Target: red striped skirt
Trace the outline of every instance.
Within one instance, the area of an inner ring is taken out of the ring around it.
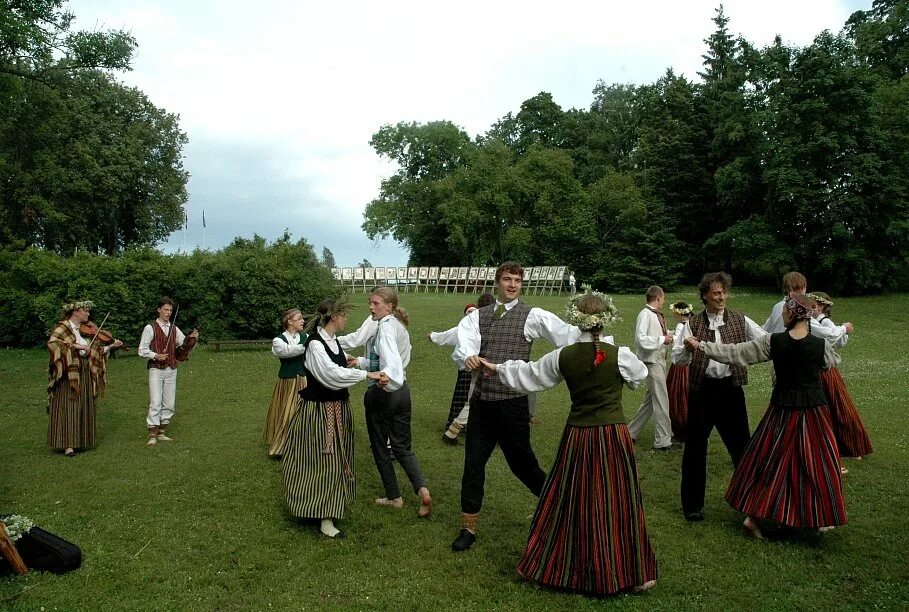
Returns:
[[[685,441],[687,436],[688,395],[689,385],[689,366],[672,364],[669,369],[666,381],[669,400],[669,412],[673,437],[680,441]]]
[[[657,579],[657,565],[647,532],[631,437],[625,424],[587,427],[566,426],[554,464],[545,484],[532,522],[528,543],[516,571],[523,577],[549,587],[566,589],[607,596]]]
[[[873,452],[871,441],[847,389],[843,378],[837,368],[832,368],[821,372],[821,379],[824,391],[828,399],[833,425],[833,429],[840,457],[858,457],[867,455]]]
[[[771,520],[794,528],[813,528],[845,524],[847,520],[837,450],[828,408],[822,405],[808,408],[789,409],[770,406],[759,424],[729,485],[725,498],[732,507],[752,517]]]

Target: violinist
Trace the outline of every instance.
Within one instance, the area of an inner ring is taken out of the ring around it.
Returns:
[[[175,412],[175,399],[178,362],[184,360],[186,355],[183,350],[178,357],[178,349],[185,344],[195,343],[199,337],[196,329],[187,337],[171,320],[175,307],[175,302],[167,296],[159,301],[156,320],[146,325],[143,330],[138,350],[138,356],[148,359],[150,403],[147,418],[147,446],[154,446],[160,441],[171,441],[166,432]]]
[[[109,351],[123,345],[118,339],[105,347],[93,339],[84,337],[79,327],[88,322],[92,301],[73,301],[63,306],[63,318],[54,326],[47,344],[49,353],[48,382],[48,429],[47,442],[50,447],[63,451],[65,456],[74,457],[76,451],[93,446],[95,442],[96,397],[103,391],[106,381],[106,359]]]

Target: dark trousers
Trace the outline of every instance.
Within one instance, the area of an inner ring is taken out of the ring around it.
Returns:
[[[470,425],[467,431],[464,468],[461,489],[461,512],[472,514],[480,511],[484,494],[486,465],[496,445],[500,446],[510,469],[533,494],[539,497],[547,474],[540,468],[530,443],[529,407],[527,395],[499,401],[486,401],[472,398],[470,410]]]
[[[448,416],[445,427],[448,428],[464,407],[468,400],[469,391],[472,377],[472,372],[465,370],[459,370],[457,376],[456,383],[453,392]]]
[[[373,457],[388,499],[397,499],[401,494],[391,456],[391,451],[404,470],[416,494],[426,484],[417,459],[411,449],[411,400],[408,386],[405,382],[401,389],[388,393],[376,386],[368,387],[364,399],[366,422]],[[387,444],[389,440],[391,445],[390,453]]]
[[[731,377],[716,379],[704,377],[698,390],[689,390],[688,409],[688,438],[685,444],[682,461],[681,502],[684,513],[703,511],[705,497],[708,441],[712,430],[716,428],[735,466],[738,466],[750,438],[747,413],[743,388],[733,384]]]

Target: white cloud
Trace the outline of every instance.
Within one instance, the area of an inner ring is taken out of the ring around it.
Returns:
[[[136,8],[131,0],[78,0],[69,4],[80,28],[125,28],[140,42],[134,70],[122,78],[143,90],[157,105],[180,115],[191,144],[186,149],[186,167],[192,174],[188,209],[193,217],[203,208],[220,230],[207,232],[207,247],[220,248],[235,235],[277,238],[285,227],[317,227],[318,238],[305,235],[318,248],[327,243],[341,263],[357,264],[364,256],[377,264],[402,265],[407,255],[400,248],[385,243],[378,252],[360,229],[364,206],[377,195],[381,178],[393,171],[367,145],[372,134],[384,123],[448,119],[476,134],[538,92],[548,90],[562,107],[587,107],[596,81],[652,83],[669,67],[693,80],[701,67],[702,41],[714,30],[715,0],[616,2],[488,2],[465,0],[455,5],[411,0],[384,3],[348,0],[329,2],[273,0],[254,5],[236,0],[159,0],[155,5]],[[787,43],[805,45],[824,29],[839,30],[851,12],[871,5],[853,0],[725,0],[729,29],[759,47],[769,44],[778,32]],[[245,212],[252,201],[258,208],[254,219]],[[173,236],[168,248],[181,246],[182,236]]]

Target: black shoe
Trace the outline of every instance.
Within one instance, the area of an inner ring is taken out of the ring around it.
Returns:
[[[670,445],[663,447],[654,447],[653,449],[654,451],[665,452],[680,450],[681,446],[677,444],[670,443]]]
[[[444,434],[442,436],[442,441],[449,445],[454,446],[458,445],[459,444],[457,438],[452,438]]]
[[[704,516],[702,511],[695,511],[691,512],[686,512],[684,516],[685,516],[686,521],[691,522],[699,522],[704,520]]]
[[[476,540],[476,535],[472,533],[466,528],[462,528],[460,531],[459,536],[452,542],[451,549],[456,552],[460,552],[468,550]]]

